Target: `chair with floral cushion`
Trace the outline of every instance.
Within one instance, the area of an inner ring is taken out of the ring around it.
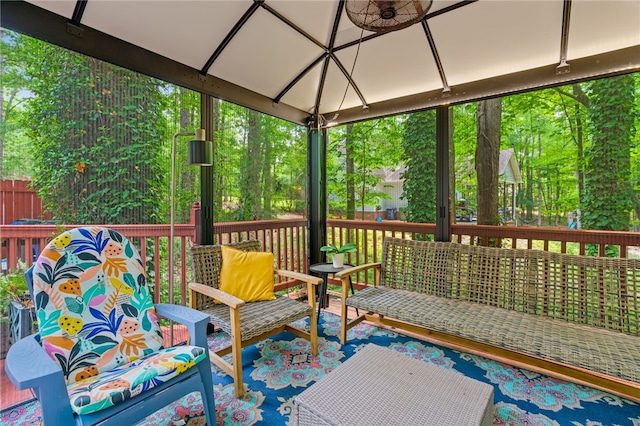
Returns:
[[[136,423],[186,394],[196,391],[202,396],[207,423],[215,425],[215,410],[211,369],[207,355],[206,331],[208,316],[188,307],[153,303],[146,283],[142,259],[130,241],[117,232],[105,228],[87,227],[64,232],[49,243],[27,273],[37,314],[39,333],[18,341],[8,351],[5,366],[8,377],[18,389],[33,388],[41,406],[41,414],[44,425],[126,425]],[[159,316],[184,324],[189,332],[190,344],[164,348],[162,333],[158,323]]]
[[[191,248],[192,262],[195,282],[189,285],[191,306],[210,315],[210,322],[231,336],[231,346],[210,352],[211,361],[234,379],[234,391],[236,396],[241,397],[244,393],[242,370],[242,348],[285,330],[310,341],[310,351],[312,355],[318,355],[317,329],[315,311],[315,287],[322,282],[320,278],[297,272],[274,269],[274,257],[272,252],[262,252],[262,243],[257,240],[249,240],[225,245],[195,246]],[[303,303],[285,296],[276,297],[274,293],[274,279],[275,275],[305,283],[308,296],[307,303]],[[309,331],[294,326],[290,323],[309,317]],[[230,353],[232,354],[230,363],[222,357]]]

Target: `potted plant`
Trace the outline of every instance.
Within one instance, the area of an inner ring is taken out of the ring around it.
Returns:
[[[19,262],[18,269],[7,274],[0,274],[0,320],[3,324],[3,328],[8,326],[8,333],[2,333],[9,338],[8,342],[3,341],[1,345],[11,344],[32,333],[33,329],[33,318],[35,313],[32,301],[30,297],[28,288],[24,273],[26,269],[24,262]]]
[[[344,254],[346,253],[355,252],[357,248],[356,243],[349,242],[339,247],[332,243],[333,244],[326,245],[320,248],[321,251],[326,253],[331,256],[332,261],[334,268],[340,268],[344,266]]]

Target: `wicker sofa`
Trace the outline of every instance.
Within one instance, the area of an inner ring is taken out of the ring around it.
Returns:
[[[342,280],[342,313],[341,342],[346,343],[348,329],[365,320],[381,325],[402,328],[449,347],[481,355],[531,370],[605,390],[640,402],[640,259],[603,258],[553,253],[544,251],[474,246],[444,242],[425,242],[387,238],[383,242],[382,262],[352,267],[335,275]],[[370,269],[374,271],[374,285],[348,296],[348,282],[351,275]],[[348,306],[367,312],[350,321],[347,317]]]

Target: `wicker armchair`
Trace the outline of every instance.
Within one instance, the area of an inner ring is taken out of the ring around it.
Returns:
[[[189,284],[191,307],[210,315],[210,322],[220,328],[231,336],[231,345],[215,352],[210,351],[210,359],[214,364],[233,377],[236,396],[241,397],[244,393],[242,374],[242,359],[241,352],[243,348],[285,330],[310,341],[312,354],[318,355],[317,332],[317,322],[315,314],[315,286],[322,282],[321,278],[295,272],[276,269],[274,273],[280,276],[298,280],[307,283],[308,304],[299,302],[284,296],[278,297],[274,300],[246,303],[242,300],[220,290],[219,285],[222,257],[220,244],[209,246],[195,246],[191,248],[192,262],[195,282]],[[261,243],[255,239],[227,245],[236,249],[247,251],[262,251]],[[310,333],[291,326],[290,323],[309,316]],[[232,363],[227,362],[222,357],[232,352]],[[213,299],[223,303],[214,305]]]

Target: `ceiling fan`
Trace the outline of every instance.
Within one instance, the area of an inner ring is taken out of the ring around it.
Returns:
[[[365,30],[376,32],[390,32],[406,28],[418,22],[424,18],[432,4],[433,0],[346,0],[346,11],[349,18],[355,25]]]

